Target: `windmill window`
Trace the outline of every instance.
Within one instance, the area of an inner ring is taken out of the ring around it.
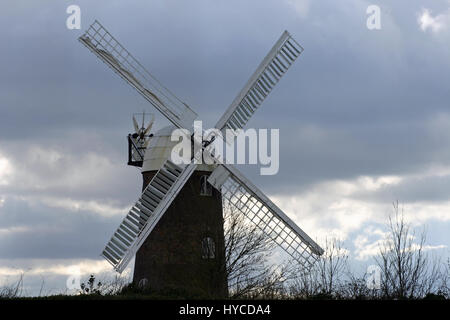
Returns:
[[[206,237],[202,239],[202,258],[205,259],[214,259],[215,257],[215,244],[214,240],[210,237]]]
[[[147,278],[144,278],[140,279],[140,280],[138,284],[138,287],[142,289],[147,287],[148,283],[148,279]]]
[[[208,177],[207,175],[203,175],[202,177],[201,175],[200,182],[201,187],[200,190],[200,195],[205,196],[212,196],[212,188],[211,184],[207,181]]]

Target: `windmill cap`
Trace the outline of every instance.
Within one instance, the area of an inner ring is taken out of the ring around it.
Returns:
[[[172,148],[179,142],[175,141],[171,141],[171,136],[173,131],[177,129],[175,126],[167,126],[157,131],[150,139],[151,139],[146,149],[142,168],[142,172],[155,171],[159,170],[167,159],[171,156]],[[197,166],[196,170],[203,171],[214,171],[214,166],[205,164],[201,164]]]

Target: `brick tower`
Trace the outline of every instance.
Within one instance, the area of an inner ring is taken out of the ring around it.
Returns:
[[[190,178],[136,254],[133,282],[141,286],[145,285],[156,291],[172,290],[193,296],[198,295],[210,297],[223,298],[227,296],[227,282],[225,270],[225,258],[222,201],[220,192],[207,183],[207,178],[214,168],[206,165],[200,165]],[[142,168],[143,184],[143,190],[169,156],[173,146],[177,143],[170,140],[170,136],[175,127],[166,127],[159,131],[152,137],[146,150]]]

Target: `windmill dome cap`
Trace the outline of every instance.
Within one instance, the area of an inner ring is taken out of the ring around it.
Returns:
[[[154,133],[146,149],[142,168],[142,172],[153,171],[159,170],[167,159],[171,156],[172,149],[179,141],[171,141],[171,136],[173,132],[177,127],[171,125],[163,128]],[[214,171],[214,166],[204,164],[200,164],[196,170],[207,171]]]
[[[177,129],[178,128],[172,125],[170,125],[165,127],[164,127],[160,129],[155,133],[154,134],[155,137],[169,137],[169,141],[170,139],[171,134],[172,136],[173,131]],[[151,142],[150,143],[151,145]]]

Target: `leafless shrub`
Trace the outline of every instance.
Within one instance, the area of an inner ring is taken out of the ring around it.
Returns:
[[[80,289],[79,294],[90,294],[106,296],[121,294],[122,289],[130,283],[130,279],[121,275],[115,275],[113,279],[105,279],[102,281],[96,281],[95,277],[92,273],[87,281],[80,284]]]
[[[417,236],[415,231],[411,230],[410,225],[405,222],[403,210],[399,209],[398,201],[393,206],[394,211],[392,216],[389,217],[389,235],[387,239],[380,248],[380,252],[377,258],[377,262],[381,270],[381,288],[384,298],[402,299],[421,298],[430,293],[434,292],[438,284],[439,280],[443,275],[440,269],[441,264],[438,260],[433,261],[425,251],[425,245],[426,235],[424,231]]]
[[[102,285],[101,287],[100,294],[105,295],[116,295],[120,293],[124,287],[125,287],[130,284],[131,280],[129,277],[121,275],[115,275],[113,279],[109,280],[106,280],[102,281]]]
[[[10,285],[6,285],[1,288],[0,289],[0,298],[9,299],[20,297],[23,291],[23,280],[24,274],[22,273],[16,283]]]
[[[450,258],[449,257],[444,265],[443,263],[442,272],[441,270],[440,284],[439,282],[437,293],[448,299],[450,298]]]
[[[344,283],[343,281],[345,273],[348,269],[348,255],[341,242],[337,238],[326,239],[324,253],[313,267],[309,270],[305,270],[300,266],[299,266],[294,279],[289,289],[291,295],[295,298],[305,299],[315,296],[321,296],[327,298],[335,298],[341,296],[340,290]]]
[[[276,267],[272,266],[267,262],[273,253],[274,245],[269,236],[263,232],[255,225],[246,219],[243,213],[236,208],[229,204],[224,204],[225,256],[226,274],[228,280],[229,292],[230,298],[260,298],[269,297],[274,298],[283,295],[283,283],[286,279],[288,271],[286,266]]]
[[[368,300],[379,299],[381,298],[381,294],[380,290],[375,287],[371,287],[367,285],[368,279],[368,274],[358,275],[349,270],[347,274],[346,280],[341,284],[336,295],[338,297],[341,299],[358,300]]]

